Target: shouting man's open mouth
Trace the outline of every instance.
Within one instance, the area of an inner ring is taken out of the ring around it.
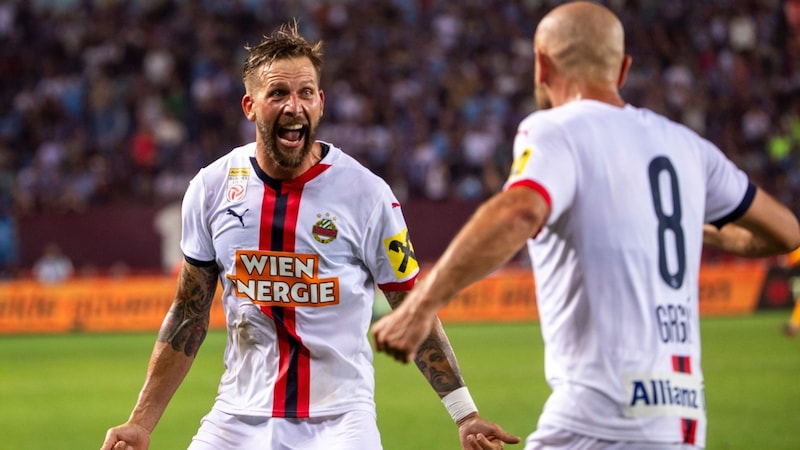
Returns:
[[[263,142],[267,152],[276,163],[282,167],[289,168],[296,168],[301,165],[313,148],[314,138],[314,129],[307,124],[299,123],[295,123],[268,125],[260,120],[257,124],[259,135]]]
[[[302,145],[306,132],[306,127],[302,124],[298,123],[279,127],[278,130],[277,135],[280,140],[282,145],[289,147],[296,147]]]

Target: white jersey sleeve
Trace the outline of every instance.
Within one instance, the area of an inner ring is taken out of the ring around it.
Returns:
[[[572,153],[568,151],[570,134],[558,124],[543,117],[529,116],[518,128],[513,147],[514,155],[514,164],[509,178],[506,183],[506,188],[520,182],[532,183],[534,188],[544,195],[552,208],[548,223],[554,223],[573,202],[576,191],[577,164]],[[550,195],[551,191],[559,194],[554,198]],[[529,171],[536,169],[535,175]]]
[[[755,195],[755,187],[748,182],[748,188],[743,197],[740,188],[748,181],[745,173],[737,167],[715,146],[702,138],[701,142],[708,149],[702,153],[705,158],[705,166],[707,170],[706,212],[705,223],[711,223],[719,227],[740,217],[750,205]]]
[[[206,208],[206,200],[202,177],[198,174],[190,182],[184,197],[181,208],[182,226],[181,248],[184,255],[190,261],[197,265],[204,265],[216,260],[213,242],[204,212]]]
[[[369,222],[364,234],[364,242],[361,247],[367,250],[364,258],[379,288],[385,291],[410,290],[419,271],[419,266],[399,202],[387,186],[383,186],[378,203],[370,214]],[[369,243],[383,243],[377,247]]]

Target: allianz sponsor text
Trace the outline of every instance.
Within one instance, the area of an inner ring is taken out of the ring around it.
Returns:
[[[630,375],[626,377],[625,383],[629,400],[625,412],[628,417],[669,416],[673,416],[696,419],[704,418],[705,412],[704,392],[702,379],[695,375],[679,373],[659,373],[657,374],[646,374]]]

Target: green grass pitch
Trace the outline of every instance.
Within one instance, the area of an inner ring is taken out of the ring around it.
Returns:
[[[98,449],[108,427],[126,420],[141,386],[146,363],[156,332],[129,334],[82,334],[43,336],[0,336],[0,450],[77,449]],[[702,324],[706,398],[710,421],[708,449],[800,449],[800,339],[782,337],[778,328],[788,317],[788,310],[733,318],[703,318]],[[533,428],[549,389],[543,380],[541,339],[537,323],[518,324],[446,325],[470,389],[483,414],[524,438]],[[456,430],[437,398],[413,365],[397,364],[381,353],[375,359],[379,423],[385,450],[430,449],[459,449]],[[221,368],[224,332],[211,331],[190,374],[168,408],[152,438],[151,450],[185,449],[200,420],[212,404]]]

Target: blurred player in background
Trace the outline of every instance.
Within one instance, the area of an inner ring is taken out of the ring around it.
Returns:
[[[145,382],[128,422],[108,431],[102,450],[146,449],[155,426],[189,369],[208,330],[209,313],[218,279],[222,281],[228,333],[224,372],[213,409],[204,418],[189,447],[193,450],[250,449],[310,449],[369,450],[382,448],[375,412],[373,354],[367,337],[376,282],[393,306],[400,304],[420,272],[400,205],[387,184],[332,144],[314,140],[326,98],[319,87],[322,65],[321,43],[311,44],[299,35],[296,23],[284,26],[251,49],[242,74],[246,92],[241,102],[245,116],[256,125],[256,142],[235,149],[201,171],[190,184],[183,202],[181,247],[185,257],[179,277],[176,298],[162,326],[149,363]],[[461,377],[456,358],[438,321],[424,342],[417,364],[456,422],[463,449],[481,448],[476,435],[487,436],[496,444],[520,441],[479,416]]]
[[[413,359],[436,320],[436,312],[465,287],[501,267],[527,243],[536,279],[536,292],[545,349],[545,376],[553,391],[543,408],[536,430],[528,437],[525,449],[653,449],[704,448],[706,435],[706,421],[699,327],[698,280],[703,242],[747,257],[786,253],[800,245],[800,228],[795,215],[754,184],[718,148],[689,129],[652,112],[626,104],[619,92],[632,61],[625,53],[623,26],[611,11],[596,3],[574,1],[555,8],[540,21],[534,37],[536,100],[540,110],[521,121],[514,144],[515,161],[503,191],[481,206],[402,305],[373,325],[376,347],[403,362]]]
[[[39,282],[47,284],[55,284],[64,282],[71,278],[75,272],[74,266],[70,257],[63,252],[60,245],[54,242],[48,242],[43,249],[43,254],[37,259],[32,268],[32,275]]]
[[[785,324],[784,331],[787,336],[791,337],[795,337],[800,329],[800,276],[798,276],[798,270],[800,270],[800,248],[787,255],[787,264],[790,269],[789,281],[791,294],[794,301],[794,306],[789,321]]]

